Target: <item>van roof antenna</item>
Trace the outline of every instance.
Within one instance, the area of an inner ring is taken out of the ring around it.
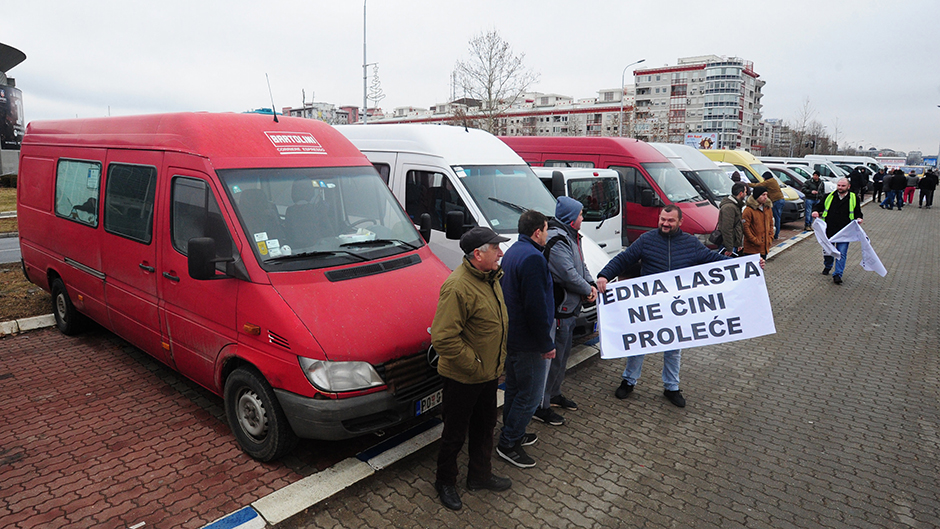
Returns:
[[[274,122],[277,123],[278,121],[276,109],[273,98],[273,93],[271,90],[269,78],[267,73],[265,73],[265,75],[267,83],[269,90],[269,94],[271,99],[272,107],[272,113],[274,118]]]

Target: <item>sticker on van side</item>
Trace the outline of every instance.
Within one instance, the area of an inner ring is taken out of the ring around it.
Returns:
[[[265,132],[265,134],[281,155],[298,154],[327,154],[325,150],[313,136],[310,132]]]

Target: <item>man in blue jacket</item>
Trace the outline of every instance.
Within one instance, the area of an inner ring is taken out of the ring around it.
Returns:
[[[723,254],[709,250],[695,237],[681,231],[682,213],[676,205],[668,205],[661,210],[658,222],[658,229],[644,233],[627,248],[611,260],[598,275],[597,288],[599,293],[603,293],[609,281],[627,272],[630,267],[641,261],[641,275],[649,275],[721,260],[730,259]],[[685,407],[686,402],[679,388],[679,375],[681,350],[664,351],[664,364],[662,377],[664,385],[664,395],[670,402],[679,407]],[[621,383],[614,395],[619,399],[624,399],[632,392],[641,372],[644,355],[628,357]]]
[[[500,457],[520,468],[534,467],[535,462],[522,447],[537,442],[536,434],[527,434],[525,430],[543,396],[550,360],[556,355],[552,333],[554,321],[554,302],[551,276],[543,252],[547,237],[547,217],[538,211],[528,210],[521,215],[518,224],[519,239],[505,252],[502,263],[504,274],[500,281],[507,309],[509,324],[505,370],[505,388],[503,412],[503,425],[496,450]]]

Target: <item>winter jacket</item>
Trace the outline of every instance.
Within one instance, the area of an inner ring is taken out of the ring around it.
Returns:
[[[820,200],[825,194],[825,182],[820,178],[817,182],[810,178],[803,183],[802,191],[806,199],[815,200]],[[814,196],[812,193],[814,190],[818,192]]]
[[[719,206],[719,211],[718,228],[722,234],[723,244],[725,251],[729,252],[742,247],[743,243],[742,209],[743,203],[739,201],[733,196],[728,196],[723,198]]]
[[[897,174],[891,177],[890,182],[886,185],[888,185],[890,190],[895,191],[900,191],[905,189],[907,185],[907,178],[902,172],[901,174]]]
[[[555,219],[549,220],[548,242],[545,246],[551,245],[548,255],[549,267],[554,284],[561,295],[560,302],[556,309],[556,317],[562,317],[571,316],[579,314],[582,306],[582,297],[590,296],[593,281],[592,277],[584,262],[581,244],[581,235],[570,226],[562,223]]]
[[[465,257],[460,266],[452,272],[442,285],[437,308],[431,328],[432,344],[439,356],[438,371],[440,375],[465,384],[477,384],[495,380],[502,374],[507,350],[508,316],[499,279],[504,275],[502,270],[483,272],[475,268]]]
[[[814,206],[814,209],[826,223],[827,227],[827,237],[831,238],[847,225],[853,220],[863,218],[861,207],[861,201],[850,192],[846,194],[846,198],[840,198],[838,191],[833,191]],[[832,199],[827,212],[826,204],[829,200],[830,195]],[[853,202],[855,206],[854,213],[850,212],[850,207]]]
[[[919,182],[919,178],[916,176],[911,175],[907,177],[907,183],[906,187],[911,187],[915,188],[918,187]]]
[[[528,236],[520,234],[518,239],[506,252],[502,260],[503,275],[500,281],[509,318],[509,329],[506,349],[510,353],[519,352],[544,354],[555,348],[551,334],[554,323],[554,300],[552,288],[552,279],[543,251],[543,247]]]
[[[935,190],[938,185],[938,181],[939,179],[937,173],[933,172],[928,172],[921,180],[920,187],[924,190]]]
[[[768,178],[756,185],[767,189],[769,202],[773,202],[786,199],[776,179],[774,178]]]
[[[641,275],[649,275],[706,263],[729,259],[720,253],[709,250],[696,238],[677,229],[674,233],[663,235],[658,228],[644,233],[627,248],[612,259],[597,276],[611,280],[626,273],[629,268],[641,260]]]
[[[762,205],[751,196],[747,198],[745,209],[742,215],[744,236],[743,254],[754,254],[767,255],[773,243],[775,227],[771,204],[769,200]]]

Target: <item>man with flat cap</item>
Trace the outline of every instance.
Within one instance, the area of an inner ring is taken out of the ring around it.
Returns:
[[[439,356],[438,371],[443,378],[442,414],[444,425],[440,445],[435,486],[443,506],[453,510],[462,509],[462,502],[456,488],[458,472],[457,459],[465,439],[469,438],[468,446],[469,460],[467,476],[467,490],[474,491],[482,489],[504,491],[511,487],[510,479],[493,475],[491,469],[494,431],[497,420],[497,387],[507,354],[508,317],[500,282],[503,272],[498,262],[503,253],[498,244],[510,240],[485,227],[474,227],[460,238],[460,246],[465,255],[461,263],[443,283],[435,316],[431,328],[432,344]]]

